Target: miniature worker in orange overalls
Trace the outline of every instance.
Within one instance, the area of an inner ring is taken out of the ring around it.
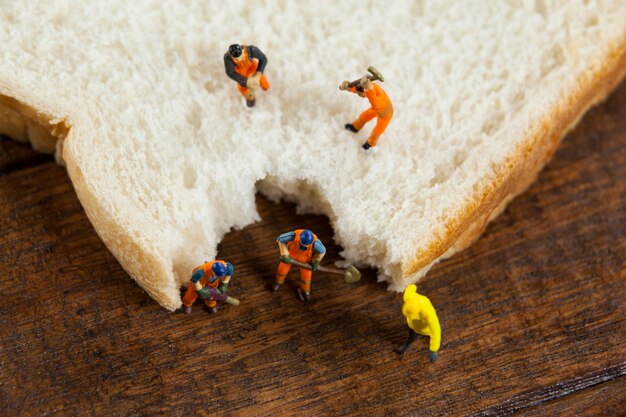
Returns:
[[[190,284],[182,300],[185,313],[190,314],[192,305],[199,295],[204,300],[209,312],[214,315],[217,311],[217,301],[225,301],[233,305],[232,298],[229,301],[226,292],[230,280],[234,272],[234,267],[230,263],[220,260],[207,262],[193,270]]]
[[[277,239],[281,256],[274,283],[272,289],[276,292],[284,282],[294,260],[309,265],[310,269],[300,267],[300,287],[298,291],[299,298],[304,301],[310,300],[310,291],[312,275],[313,271],[317,270],[320,262],[326,253],[326,249],[321,241],[309,230],[299,229],[294,231],[282,234]]]
[[[255,91],[259,86],[264,90],[268,90],[270,85],[263,73],[267,63],[267,59],[261,50],[252,45],[244,45],[234,44],[229,47],[228,51],[224,56],[225,71],[228,77],[232,79],[238,83],[238,90],[245,98],[248,107],[254,107],[255,103]]]
[[[368,139],[361,147],[366,150],[376,146],[379,138],[385,130],[393,115],[393,107],[391,102],[384,90],[377,84],[373,82],[366,76],[361,79],[358,86],[350,88],[349,81],[343,81],[339,87],[340,90],[347,90],[357,94],[361,97],[367,97],[372,107],[366,110],[353,122],[345,125],[345,128],[355,133],[362,129],[365,123],[376,117],[377,121],[375,126]]]

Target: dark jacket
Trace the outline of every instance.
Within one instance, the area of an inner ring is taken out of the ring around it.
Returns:
[[[227,76],[235,81],[243,87],[246,87],[247,78],[239,74],[235,70],[235,64],[231,58],[228,51],[224,56],[225,69]],[[262,73],[264,70],[267,63],[267,58],[260,49],[252,45],[247,45],[249,46],[245,46],[248,56],[248,58],[251,62],[254,59],[258,59],[259,63],[258,65],[257,72]]]

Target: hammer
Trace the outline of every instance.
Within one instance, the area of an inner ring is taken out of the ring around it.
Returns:
[[[384,78],[380,72],[372,66],[371,66],[366,69],[370,73],[366,76],[368,77],[370,81],[379,81],[384,82]],[[360,85],[361,79],[358,79],[353,81],[348,84],[348,88],[356,87],[356,86]]]

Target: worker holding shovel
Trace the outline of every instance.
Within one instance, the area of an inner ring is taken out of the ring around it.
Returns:
[[[281,256],[280,261],[272,289],[276,292],[284,282],[287,275],[293,265],[300,266],[300,286],[298,290],[298,295],[301,300],[306,301],[310,300],[310,294],[311,282],[313,271],[320,271],[344,275],[346,282],[354,282],[360,280],[360,273],[355,267],[350,266],[344,271],[320,266],[320,262],[326,253],[326,249],[321,241],[310,230],[302,229],[297,230],[281,234],[277,239]]]

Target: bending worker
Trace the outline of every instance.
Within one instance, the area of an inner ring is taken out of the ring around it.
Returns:
[[[238,83],[237,87],[240,93],[245,97],[247,106],[252,108],[255,104],[255,91],[259,86],[264,90],[268,90],[270,86],[263,73],[268,60],[261,50],[252,45],[247,45],[232,44],[224,56],[225,71],[228,77],[232,79]]]
[[[347,90],[357,94],[361,97],[365,97],[369,100],[371,107],[360,114],[360,116],[353,122],[345,125],[346,129],[355,133],[361,130],[366,123],[375,117],[377,118],[377,122],[368,139],[361,147],[366,150],[377,145],[379,138],[385,130],[393,115],[393,107],[391,102],[384,90],[377,84],[373,82],[366,76],[360,80],[359,86],[349,88],[349,81],[343,81],[339,87],[340,90]]]
[[[231,263],[220,260],[203,263],[192,271],[191,282],[182,300],[185,313],[190,314],[192,305],[199,295],[204,300],[209,312],[214,315],[217,311],[217,301],[224,301],[229,302],[228,297],[226,293],[230,279],[234,273],[234,268]]]
[[[294,231],[282,234],[277,239],[281,256],[272,290],[277,291],[284,282],[294,260],[303,263],[309,264],[310,269],[300,267],[300,286],[298,290],[299,299],[307,302],[310,298],[310,290],[313,271],[317,270],[320,262],[326,253],[326,249],[321,241],[309,230],[299,229]]]
[[[415,285],[411,284],[404,290],[403,299],[404,303],[401,311],[406,318],[409,327],[407,338],[403,346],[400,347],[395,351],[400,354],[404,354],[411,344],[414,342],[418,335],[430,336],[429,355],[430,361],[434,362],[437,358],[441,343],[442,336],[442,332],[436,312],[432,304],[428,298],[417,293],[417,289]]]

